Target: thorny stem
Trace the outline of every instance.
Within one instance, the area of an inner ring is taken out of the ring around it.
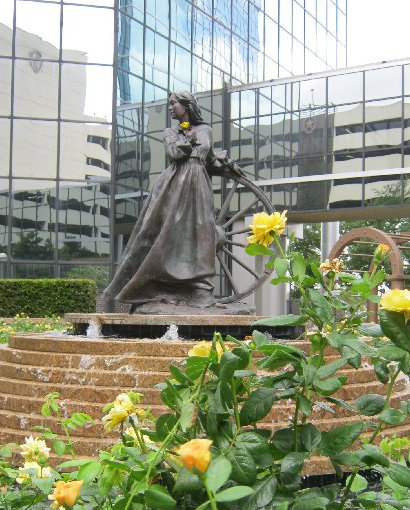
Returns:
[[[140,432],[136,426],[133,418],[131,416],[130,418],[130,422],[133,429],[136,435],[137,440],[142,452],[143,453],[147,453],[147,449]]]
[[[231,380],[231,384],[233,400],[234,414],[236,427],[237,429],[237,433],[239,433],[241,427],[240,420],[238,404],[236,390],[236,385],[234,377],[232,377]],[[222,348],[223,352],[225,352],[228,350],[225,343],[222,338],[222,336],[220,333],[216,333],[215,336],[218,340]]]
[[[201,479],[205,487],[210,503],[213,510],[218,510],[214,497],[211,491],[208,486],[206,479],[206,476],[202,477],[201,478]]]
[[[293,421],[294,433],[294,444],[295,452],[299,451],[298,450],[298,434],[297,427],[298,423],[299,405],[299,401],[296,397],[295,402],[295,409]]]
[[[386,396],[385,402],[381,412],[385,411],[389,406],[394,387],[394,384],[401,370],[398,368],[391,378]],[[356,467],[352,473],[349,482],[345,488],[342,500],[340,509],[343,510],[349,494],[352,485],[357,474],[361,467]],[[369,444],[372,444],[381,430],[383,425],[379,420],[379,423],[369,440]]]

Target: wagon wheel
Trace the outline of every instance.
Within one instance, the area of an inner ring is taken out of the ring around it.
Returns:
[[[216,216],[216,228],[217,232],[216,255],[219,261],[221,268],[227,279],[231,288],[231,295],[217,299],[221,303],[228,303],[237,301],[249,295],[256,289],[264,283],[272,272],[272,268],[265,268],[260,272],[255,271],[251,262],[255,259],[244,252],[246,244],[239,242],[233,241],[234,236],[240,234],[251,234],[251,230],[248,226],[237,230],[232,230],[232,226],[234,222],[250,214],[250,210],[255,209],[259,212],[264,211],[269,214],[273,213],[275,209],[268,198],[259,187],[245,177],[236,174],[228,170],[224,170],[222,175],[228,179],[228,183],[229,191],[220,209]],[[253,193],[255,198],[249,203],[237,212],[231,215],[229,213],[232,200],[239,188],[244,188],[249,192]],[[235,281],[230,268],[234,261],[253,277],[253,282],[241,286],[239,281]],[[244,257],[249,257],[249,263],[243,261],[242,258],[238,258],[232,251],[234,245],[243,248]]]

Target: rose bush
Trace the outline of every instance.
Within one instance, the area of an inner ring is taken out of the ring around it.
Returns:
[[[406,463],[408,441],[402,438],[380,439],[386,427],[405,423],[410,413],[410,403],[402,401],[398,408],[391,405],[396,380],[410,373],[410,329],[407,320],[408,308],[407,291],[385,293],[379,312],[380,326],[363,324],[366,300],[380,301],[372,292],[387,278],[380,266],[388,251],[380,246],[375,253],[372,271],[359,277],[344,272],[340,260],[326,261],[322,267],[307,264],[302,254],[292,250],[292,242],[285,252],[278,238],[285,228],[285,214],[256,215],[247,252],[252,255],[269,255],[268,265],[276,270],[272,284],[293,283],[301,297],[300,314],[275,317],[256,322],[252,337],[244,341],[215,333],[213,341],[195,344],[183,362],[170,364],[170,378],[159,385],[163,403],[170,409],[155,420],[143,403],[142,394],[122,393],[104,408],[106,430],[119,430],[119,442],[91,459],[76,459],[68,429],[90,423],[92,418],[80,412],[63,418],[56,393],[46,396],[42,411],[45,416],[55,415],[66,436],[66,441],[59,440],[53,430],[41,429],[39,438],[30,437],[22,447],[7,445],[0,450],[3,457],[0,474],[0,509],[35,508],[50,495],[53,508],[94,510],[199,509],[285,510],[410,509],[410,471]],[[347,378],[338,371],[347,367],[358,369],[364,361],[371,364],[379,381],[386,385],[383,395],[371,394],[347,402],[338,396]],[[320,456],[329,458],[338,478],[335,483],[303,489],[302,472],[311,458]],[[308,352],[287,343],[278,342],[259,331],[258,326],[303,326]],[[312,421],[316,408],[332,416],[336,408],[341,408],[353,418],[329,430],[321,430]],[[290,421],[266,429],[266,421],[280,404],[289,407]],[[382,477],[380,491],[369,490],[360,470],[373,470]],[[9,458],[16,448],[25,454],[21,461],[36,462],[37,466],[10,467]],[[56,455],[71,455],[54,470],[49,465],[49,450],[44,441],[48,442]],[[330,346],[334,351],[330,362],[324,355]],[[16,484],[17,477],[24,478],[24,484]],[[351,473],[345,481],[343,472]]]

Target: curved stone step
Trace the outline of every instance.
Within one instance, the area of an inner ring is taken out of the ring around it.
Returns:
[[[185,359],[184,357],[156,356],[139,356],[134,353],[125,353],[113,356],[104,354],[100,355],[87,354],[47,353],[47,366],[58,368],[83,369],[92,370],[115,370],[125,365],[136,367],[143,371],[168,372],[168,367],[171,362],[177,363]],[[42,366],[44,363],[44,352],[14,349],[8,348],[8,345],[0,345],[0,360],[10,363],[15,363],[23,365],[31,365]]]

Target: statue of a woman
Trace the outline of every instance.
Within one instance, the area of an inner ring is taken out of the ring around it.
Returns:
[[[209,171],[211,167],[218,164],[212,146],[212,131],[210,125],[204,122],[195,97],[190,92],[175,92],[170,94],[168,103],[171,117],[180,121],[177,126],[164,129],[164,146],[171,163],[160,176],[146,201],[125,249],[114,279],[104,293],[105,297],[132,304],[133,308],[146,302],[160,302],[177,305],[182,304],[199,308],[213,306],[214,301],[211,279],[215,274],[215,259],[216,255],[214,201]]]

